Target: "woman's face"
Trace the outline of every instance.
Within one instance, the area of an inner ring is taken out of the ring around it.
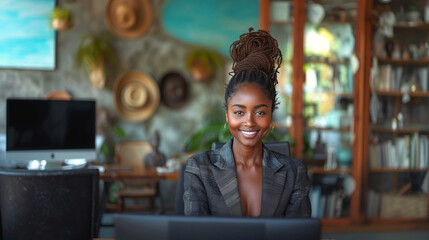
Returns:
[[[238,88],[229,100],[227,104],[228,108],[226,112],[226,120],[229,126],[229,130],[236,140],[242,145],[252,147],[261,142],[270,129],[270,125],[272,121],[272,102],[259,87],[256,83],[244,83]]]

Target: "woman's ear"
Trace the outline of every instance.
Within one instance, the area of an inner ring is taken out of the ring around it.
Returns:
[[[228,122],[228,113],[229,112],[225,111],[225,117],[227,124]]]

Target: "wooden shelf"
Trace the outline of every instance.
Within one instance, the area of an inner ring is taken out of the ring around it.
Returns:
[[[372,167],[374,168],[370,168],[370,172],[423,172],[428,171],[428,168],[398,168],[380,167]]]
[[[371,218],[368,220],[369,224],[378,224],[382,223],[387,224],[400,224],[398,223],[405,224],[423,224],[424,229],[429,229],[429,226],[428,219],[426,218],[406,217],[408,218],[403,217],[405,218]]]
[[[289,130],[290,126],[288,126],[288,125],[276,122],[273,122],[273,124],[274,128],[283,129]]]
[[[370,232],[393,231],[408,231],[412,230],[417,231],[425,231],[429,229],[429,222],[425,219],[403,219],[399,220],[393,219],[386,219],[372,218],[362,224],[355,224],[344,221],[337,224],[329,224],[332,223],[324,220],[326,219],[322,219],[322,232],[325,233],[336,232],[334,233],[343,232]]]
[[[377,95],[387,96],[402,97],[403,95],[403,93],[399,91],[389,91],[377,90],[375,91]],[[416,92],[411,92],[409,93],[410,97],[429,97],[429,92],[427,91],[414,91]]]
[[[326,57],[310,57],[306,56],[305,59],[305,64],[308,63],[320,64],[339,65],[346,65],[350,63],[350,59],[348,58],[343,58],[337,59]]]
[[[313,95],[318,94],[324,94],[333,95],[337,97],[345,98],[349,98],[352,99],[353,97],[353,93],[351,92],[341,92],[327,91],[323,91],[317,90],[319,91],[309,92],[305,92],[305,94]]]
[[[406,134],[423,132],[428,131],[428,127],[426,126],[406,126],[402,128],[397,128],[399,129],[394,130],[391,128],[385,126],[371,125],[371,131],[385,133],[391,133]]]
[[[339,21],[331,20],[325,20],[323,21],[318,25],[322,26],[337,25],[355,25],[355,21],[341,21],[337,20]]]
[[[315,131],[313,130],[320,131],[328,131],[345,132],[350,132],[350,128],[348,127],[339,128],[325,127],[320,127],[306,126],[308,127],[304,127],[304,131]]]
[[[394,28],[397,29],[401,29],[418,30],[429,30],[429,24],[424,22],[412,22],[408,23],[404,22],[402,23],[398,23],[394,25]]]
[[[386,58],[377,58],[378,62],[380,63],[398,65],[429,65],[429,59],[423,59],[411,60],[413,59],[407,60],[396,59]]]
[[[327,170],[322,167],[317,167],[319,168],[308,168],[308,172],[310,173],[323,174],[351,174],[351,170],[349,169],[331,169]]]
[[[344,92],[340,93],[335,93],[335,97],[336,96],[344,98],[353,98],[353,93],[347,92]]]

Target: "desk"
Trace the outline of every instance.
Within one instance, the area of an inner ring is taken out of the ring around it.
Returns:
[[[151,168],[145,169],[137,167],[132,167],[114,164],[105,164],[100,166],[104,167],[104,172],[100,172],[100,180],[109,181],[135,180],[141,179],[142,180],[151,180],[155,181],[168,180],[177,180],[179,175],[177,171],[166,173],[161,173],[157,172],[156,168]]]
[[[94,165],[91,167],[100,167],[105,170],[100,172],[99,179],[104,181],[103,192],[103,198],[102,202],[106,204],[110,183],[117,181],[121,182],[126,181],[130,181],[135,182],[140,180],[144,180],[146,182],[151,182],[156,185],[156,193],[159,198],[161,202],[161,212],[164,212],[164,199],[159,190],[159,182],[165,180],[169,180],[173,181],[177,180],[179,175],[178,171],[171,172],[165,173],[160,173],[154,168],[150,168],[144,169],[141,167],[133,167],[115,164],[106,164],[102,165]],[[122,211],[124,205],[115,205],[114,207],[115,211]],[[139,193],[136,194],[131,192],[127,198],[131,198],[135,197],[139,198]]]

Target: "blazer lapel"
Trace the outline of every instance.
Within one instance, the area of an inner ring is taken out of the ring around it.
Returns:
[[[261,209],[260,217],[273,217],[276,209],[278,205],[280,199],[283,192],[287,172],[284,168],[282,163],[270,152],[264,147],[263,168],[262,196]]]
[[[223,147],[218,150],[217,149],[219,158],[213,164],[211,167],[216,183],[229,210],[231,216],[242,216],[241,202],[238,189],[238,185],[233,154],[232,153],[232,137]]]

